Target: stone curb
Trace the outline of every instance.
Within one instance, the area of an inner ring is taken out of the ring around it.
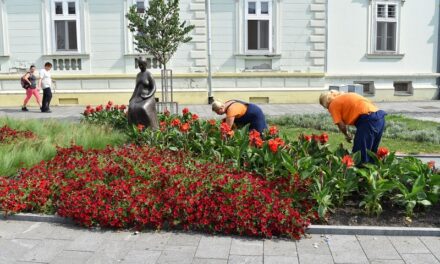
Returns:
[[[345,235],[374,235],[378,236],[382,235],[391,236],[436,236],[440,237],[440,228],[423,228],[401,227],[393,227],[359,226],[339,226],[317,225],[311,225],[305,232],[309,234],[322,234]],[[21,214],[10,215],[6,217],[2,214],[0,217],[1,220],[20,221],[41,222],[73,225],[74,221],[70,219],[61,217],[56,215],[47,215],[24,213],[19,213]]]
[[[389,227],[367,226],[338,226],[316,225],[311,225],[306,231],[306,233],[311,234],[321,234],[344,235],[356,235],[385,236],[440,236],[440,228],[429,228],[407,227]]]
[[[9,220],[14,221],[22,221],[37,222],[54,223],[71,225],[75,223],[73,220],[55,215],[47,215],[39,214],[23,213],[5,216],[3,212],[0,211],[0,219],[5,221]]]

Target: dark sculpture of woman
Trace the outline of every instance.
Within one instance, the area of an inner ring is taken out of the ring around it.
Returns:
[[[144,59],[139,59],[138,64],[140,71],[137,76],[135,89],[131,98],[129,102],[128,113],[128,123],[136,125],[140,124],[145,126],[145,128],[157,129],[158,125],[155,101],[154,95],[156,91],[156,87],[154,79],[152,77],[150,72],[146,70],[147,66],[147,61]]]

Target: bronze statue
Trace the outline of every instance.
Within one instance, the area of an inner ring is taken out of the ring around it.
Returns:
[[[138,64],[140,71],[137,76],[135,89],[131,98],[129,102],[128,113],[128,123],[136,125],[140,124],[145,126],[145,128],[158,129],[158,125],[156,109],[155,99],[154,95],[156,91],[156,87],[155,82],[150,72],[146,70],[147,66],[147,61],[144,59],[139,59]]]

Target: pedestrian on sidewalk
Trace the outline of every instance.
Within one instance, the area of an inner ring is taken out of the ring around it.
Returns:
[[[46,62],[44,66],[44,69],[40,70],[40,74],[39,85],[43,90],[43,100],[41,110],[41,112],[46,113],[51,113],[50,107],[50,103],[52,98],[52,93],[51,88],[52,84],[51,71],[52,65],[50,62]]]
[[[368,154],[368,150],[376,153],[378,149],[384,129],[386,112],[380,110],[369,100],[355,93],[345,93],[332,90],[326,93],[322,93],[319,100],[321,105],[329,111],[332,117],[334,122],[345,136],[347,142],[351,143],[353,139],[347,129],[347,126],[356,126],[356,133],[354,138],[353,153],[360,151],[361,153],[362,163],[371,163],[371,159]]]
[[[240,126],[244,126],[249,124],[249,131],[255,130],[262,134],[267,127],[265,116],[261,108],[256,105],[251,103],[247,103],[239,100],[231,100],[224,103],[215,100],[212,104],[212,110],[219,115],[227,114],[225,121],[231,128],[233,124]]]
[[[41,110],[41,98],[39,93],[39,89],[37,87],[37,83],[35,74],[36,67],[33,65],[31,65],[28,72],[23,76],[23,80],[28,84],[25,89],[26,89],[26,96],[24,100],[23,105],[21,110],[24,111],[28,111],[27,105],[31,97],[34,96]]]

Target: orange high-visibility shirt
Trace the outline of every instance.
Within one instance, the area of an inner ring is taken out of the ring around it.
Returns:
[[[228,117],[233,117],[240,118],[245,115],[247,111],[247,107],[246,105],[239,102],[234,102],[230,104],[231,105],[227,108],[226,115]]]
[[[338,96],[333,99],[330,103],[328,109],[332,117],[335,124],[342,122],[348,125],[354,125],[360,115],[375,112],[379,110],[372,102],[365,98],[355,93],[347,93]]]

